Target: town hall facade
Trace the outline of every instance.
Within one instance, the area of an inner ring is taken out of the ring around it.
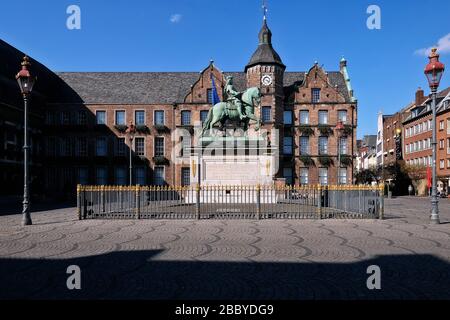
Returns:
[[[178,128],[191,133],[206,119],[213,97],[212,76],[221,102],[226,76],[232,76],[237,90],[242,91],[249,87],[259,87],[262,94],[261,105],[256,108],[256,115],[262,119],[262,128],[269,133],[274,130],[279,131],[279,141],[271,141],[279,146],[279,169],[274,176],[289,184],[353,184],[354,157],[356,150],[357,105],[349,79],[346,60],[339,61],[339,71],[326,71],[315,62],[307,72],[287,72],[286,67],[272,45],[272,34],[265,19],[258,36],[259,44],[242,72],[223,72],[211,61],[202,72],[52,72],[32,58],[31,71],[39,77],[33,95],[31,117],[33,152],[32,169],[32,187],[53,194],[72,194],[76,184],[128,185],[128,156],[131,147],[133,162],[133,183],[144,185],[189,185],[192,167],[186,154],[195,138],[178,137],[173,134]],[[19,68],[23,53],[0,41],[0,55],[4,64],[0,70],[0,93],[9,92],[6,96],[0,94],[1,128],[0,164],[4,181],[12,182],[3,192],[14,192],[21,169],[21,125],[23,110],[18,89],[13,86],[15,68]],[[131,144],[125,132],[131,121],[138,130]]]

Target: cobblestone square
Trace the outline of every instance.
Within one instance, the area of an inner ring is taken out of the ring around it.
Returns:
[[[101,299],[250,299],[413,299],[450,298],[450,200],[440,199],[441,225],[428,224],[430,203],[428,198],[400,197],[386,200],[386,220],[178,220],[78,220],[73,207],[32,213],[33,226],[20,227],[21,214],[0,216],[0,298]],[[81,290],[68,290],[66,284],[67,277],[66,268],[71,265],[78,265],[81,269]],[[381,270],[381,290],[369,290],[366,285],[369,265],[378,265]]]

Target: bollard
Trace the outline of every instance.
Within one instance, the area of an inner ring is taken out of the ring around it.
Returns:
[[[318,194],[317,211],[317,218],[320,219],[321,219],[322,215],[322,186],[319,184],[318,183],[317,190]]]
[[[135,197],[136,209],[135,207],[136,213],[136,219],[140,219],[140,187],[141,186],[137,185],[135,187]]]
[[[379,219],[382,220],[384,219],[384,194],[383,196],[384,190],[384,185],[380,185],[379,188]]]
[[[261,218],[261,188],[260,184],[257,184],[256,189],[256,199],[257,209],[256,207],[257,217],[259,221]]]
[[[200,190],[201,192],[200,184],[197,184],[196,187],[196,212],[197,218],[199,221],[200,217]]]

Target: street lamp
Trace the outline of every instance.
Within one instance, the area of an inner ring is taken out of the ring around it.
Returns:
[[[337,135],[337,152],[338,156],[337,175],[337,185],[341,184],[340,183],[340,178],[341,160],[341,148],[340,143],[341,133],[344,129],[344,126],[342,121],[338,121],[336,126],[335,128],[340,134]]]
[[[24,154],[24,183],[23,204],[23,208],[22,215],[23,213],[22,224],[23,226],[32,224],[30,213],[29,188],[29,163],[28,165],[29,157],[29,153],[28,120],[28,101],[30,97],[36,78],[32,76],[28,68],[31,65],[27,56],[25,56],[21,64],[22,68],[16,75],[16,79],[20,88],[23,97],[24,103],[24,140],[23,144]]]
[[[428,81],[432,96],[432,139],[432,179],[431,212],[430,223],[435,224],[439,224],[439,214],[437,193],[436,166],[436,149],[437,145],[436,132],[436,95],[439,84],[444,71],[445,67],[443,63],[439,62],[439,55],[436,48],[433,48],[429,57],[429,62],[426,66],[424,72],[426,76]]]
[[[130,121],[130,123],[126,131],[126,134],[129,140],[129,184],[131,187],[132,183],[132,173],[133,169],[132,164],[132,146],[133,140],[135,136],[136,132],[136,128],[132,121]]]

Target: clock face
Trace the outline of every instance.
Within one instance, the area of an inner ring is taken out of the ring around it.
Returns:
[[[268,86],[271,84],[272,84],[272,77],[269,75],[264,75],[261,80],[263,85]]]

